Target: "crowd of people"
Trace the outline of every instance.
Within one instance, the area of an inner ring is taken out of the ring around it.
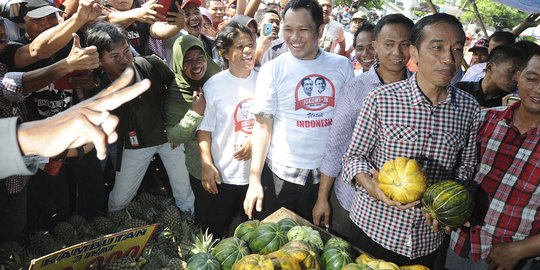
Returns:
[[[441,13],[426,16],[415,22],[401,14],[391,14],[375,19],[355,5],[339,20],[348,24],[347,28],[333,18],[333,0],[292,0],[285,2],[198,0],[174,1],[169,8],[155,1],[113,0],[99,3],[94,0],[65,1],[27,0],[24,18],[5,18],[0,26],[1,118],[0,142],[8,146],[1,150],[0,215],[0,242],[25,239],[25,234],[50,227],[76,213],[90,220],[99,215],[124,209],[135,197],[156,154],[164,166],[177,208],[193,213],[198,224],[209,229],[216,237],[226,237],[233,218],[261,220],[283,206],[318,225],[329,228],[366,252],[399,265],[419,264],[450,269],[532,269],[539,266],[540,244],[540,46],[530,41],[517,41],[511,32],[495,32],[489,37],[471,43],[457,17]],[[449,178],[468,186],[477,203],[471,220],[456,230],[441,226],[424,213],[418,200],[405,205],[388,198],[378,187],[378,172],[385,162],[402,156],[414,159],[425,169],[429,185]],[[126,85],[133,94],[112,105],[90,105],[105,97],[118,96]],[[106,187],[106,168],[114,169],[114,181]]]

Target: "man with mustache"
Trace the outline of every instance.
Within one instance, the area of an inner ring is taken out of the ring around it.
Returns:
[[[418,66],[418,72],[408,79],[384,85],[375,89],[368,94],[360,111],[355,125],[351,143],[343,159],[343,180],[355,188],[355,195],[350,212],[351,223],[350,242],[363,250],[368,250],[373,256],[402,265],[420,264],[432,268],[436,262],[438,249],[444,237],[444,232],[438,227],[439,223],[423,216],[419,200],[408,204],[403,204],[389,199],[379,188],[378,172],[386,161],[402,157],[414,159],[426,170],[428,185],[446,179],[451,179],[466,183],[472,178],[476,163],[476,139],[480,110],[479,105],[473,97],[450,84],[463,58],[465,35],[461,24],[454,16],[438,13],[423,18],[415,24],[411,31],[412,45],[409,49],[411,57]],[[450,228],[446,227],[443,231],[450,232]]]
[[[342,97],[338,100],[332,126],[330,130],[329,137],[321,164],[321,183],[319,187],[317,202],[313,210],[314,224],[329,227],[343,236],[349,236],[350,226],[349,213],[354,195],[354,189],[341,180],[340,174],[342,167],[341,158],[346,151],[352,137],[354,125],[365,98],[369,92],[382,85],[395,82],[409,77],[413,74],[405,67],[410,58],[409,49],[411,42],[411,29],[414,24],[410,19],[400,14],[392,14],[384,17],[380,20],[372,31],[375,38],[373,46],[380,56],[377,62],[371,68],[349,82],[343,89]],[[333,210],[332,220],[330,225],[330,204]],[[328,199],[332,186],[334,190],[330,196],[330,203]],[[333,180],[338,177],[338,182]]]

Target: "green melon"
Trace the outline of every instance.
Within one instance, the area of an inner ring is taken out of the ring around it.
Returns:
[[[287,242],[287,234],[277,223],[270,222],[266,223],[262,223],[255,231],[251,240],[249,244],[250,249],[255,253],[264,255],[276,251]]]
[[[436,183],[429,187],[424,194],[422,199],[422,203],[425,210],[432,218],[437,220],[443,226],[457,227],[463,225],[471,216],[474,206],[474,202],[472,197],[466,187],[455,181],[449,180],[445,180]]]

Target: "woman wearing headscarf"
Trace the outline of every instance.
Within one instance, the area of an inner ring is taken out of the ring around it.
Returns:
[[[205,51],[202,42],[196,37],[189,35],[185,35],[178,38],[173,45],[173,71],[175,75],[175,79],[168,88],[164,104],[164,116],[166,123],[167,134],[172,148],[184,143],[186,158],[185,162],[189,175],[191,187],[195,196],[195,218],[198,223],[202,223],[208,199],[208,193],[202,188],[201,181],[201,165],[196,136],[196,129],[202,120],[206,103],[202,93],[200,90],[204,83],[212,76],[220,71],[219,67],[215,63],[212,59]]]

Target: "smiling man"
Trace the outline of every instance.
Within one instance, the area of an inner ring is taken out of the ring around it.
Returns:
[[[536,49],[524,62],[517,74],[520,101],[509,107],[492,108],[482,112],[482,120],[477,139],[479,164],[474,183],[478,187],[475,195],[476,205],[470,229],[459,229],[452,234],[445,267],[452,270],[471,269],[537,269],[533,265],[534,258],[540,255],[540,172],[538,165],[540,150],[540,82],[540,50]]]
[[[351,224],[350,239],[351,243],[379,258],[403,265],[419,264],[432,268],[436,260],[437,251],[445,235],[438,227],[427,225],[432,222],[425,219],[418,201],[405,205],[389,199],[378,187],[378,172],[385,162],[401,157],[406,157],[416,160],[425,170],[429,185],[445,179],[451,179],[466,183],[472,178],[476,162],[476,138],[480,109],[473,97],[449,84],[456,73],[463,58],[463,50],[465,35],[460,22],[454,17],[447,14],[439,13],[422,18],[411,30],[412,44],[409,49],[411,57],[418,66],[418,72],[408,79],[381,86],[368,94],[360,111],[355,125],[351,143],[343,159],[343,180],[355,188],[355,195],[350,212]],[[391,56],[391,62],[397,67],[401,61]]]
[[[321,6],[315,0],[293,0],[288,3],[284,10],[283,37],[290,50],[262,66],[257,81],[253,109],[256,119],[252,137],[252,158],[248,191],[244,203],[244,211],[251,219],[254,206],[259,213],[257,218],[262,219],[283,206],[310,220],[311,212],[316,199],[320,173],[319,168],[332,120],[336,100],[340,95],[342,86],[354,76],[352,67],[348,59],[326,52],[318,47],[318,40],[324,29]],[[323,94],[312,88],[317,80],[321,86],[327,85]],[[312,95],[306,96],[305,89]],[[310,84],[307,79],[313,80]]]
[[[321,165],[321,181],[318,193],[318,199],[313,211],[314,224],[329,227],[343,236],[348,237],[350,229],[349,213],[354,195],[354,189],[341,180],[342,157],[350,143],[355,123],[359,112],[368,93],[380,86],[410,77],[413,73],[407,70],[406,65],[409,59],[409,49],[411,42],[411,29],[414,24],[411,20],[400,14],[393,14],[383,17],[371,31],[371,36],[376,36],[375,41],[363,42],[364,46],[371,46],[371,50],[376,50],[381,56],[376,64],[352,80],[344,87],[341,97],[337,103],[332,125]],[[330,223],[330,212],[329,193],[333,212],[331,224]],[[360,29],[368,26],[364,24]],[[401,65],[394,65],[395,61]],[[338,181],[333,181],[338,176]],[[333,186],[334,192],[330,193]]]

